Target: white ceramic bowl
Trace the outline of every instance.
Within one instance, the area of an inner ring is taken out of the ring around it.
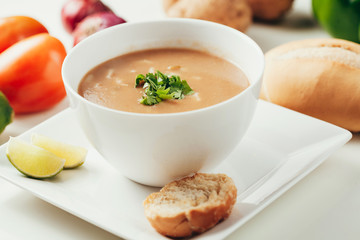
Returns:
[[[244,34],[234,29],[218,24],[206,21],[190,19],[168,19],[164,20],[121,24],[101,31],[89,37],[81,42],[70,51],[63,64],[62,72],[64,82],[71,106],[76,111],[82,127],[87,137],[100,154],[125,176],[135,181],[146,185],[161,186],[177,178],[199,171],[209,171],[225,159],[239,143],[246,131],[252,119],[258,100],[264,66],[264,56],[257,44]],[[132,113],[110,109],[93,103],[80,96],[77,91],[80,80],[90,69],[103,62],[119,55],[133,51],[159,47],[181,47],[206,50],[213,54],[224,58],[240,66],[250,80],[250,85],[245,91],[226,101],[203,109],[188,112],[164,114],[148,114]]]

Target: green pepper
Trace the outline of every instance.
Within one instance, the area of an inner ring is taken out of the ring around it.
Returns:
[[[336,38],[340,38],[348,40],[355,42],[360,43],[360,0],[312,0],[312,4],[313,12],[315,17],[323,28],[332,36]]]

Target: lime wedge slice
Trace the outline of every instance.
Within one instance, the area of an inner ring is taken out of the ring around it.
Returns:
[[[66,161],[64,167],[66,169],[78,167],[84,163],[87,153],[87,149],[84,148],[79,146],[76,146],[61,142],[55,140],[49,137],[34,133],[32,136],[31,140],[32,144],[45,149],[51,152],[61,158],[65,159]]]
[[[11,123],[13,118],[14,113],[12,108],[9,103],[5,95],[1,92],[0,93],[0,133],[2,133],[7,125]]]
[[[35,146],[16,138],[11,137],[8,143],[6,155],[15,168],[25,175],[29,177],[41,179],[53,177],[63,170],[65,160],[46,150],[42,148]]]

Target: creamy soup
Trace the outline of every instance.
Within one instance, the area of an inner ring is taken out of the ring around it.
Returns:
[[[111,108],[124,111],[140,113],[169,113],[189,111],[206,107],[222,102],[238,94],[249,86],[249,82],[240,68],[225,60],[201,51],[187,49],[167,48],[165,49],[156,49],[134,52],[120,56],[105,62],[97,66],[88,72],[81,81],[78,91],[80,95],[92,102]],[[144,93],[144,89],[140,87],[135,88],[135,80],[137,75],[156,71],[158,70],[167,75],[178,75],[182,80],[186,80],[195,93],[187,95],[182,99],[176,100],[166,100],[151,106],[141,104],[139,101],[142,97]]]

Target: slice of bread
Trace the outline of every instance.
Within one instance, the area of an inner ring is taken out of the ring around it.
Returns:
[[[224,174],[213,174],[197,173],[192,176],[186,177],[172,182],[166,185],[159,191],[151,194],[144,200],[145,215],[153,227],[161,234],[171,237],[187,237],[197,233],[201,233],[213,227],[220,221],[227,218],[229,216],[236,201],[237,191],[235,184],[231,178]]]

